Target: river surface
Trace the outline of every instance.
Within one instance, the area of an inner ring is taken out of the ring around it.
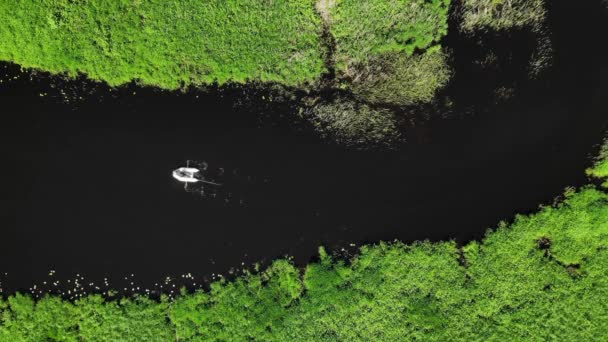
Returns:
[[[163,278],[191,273],[196,279],[213,279],[211,275],[288,255],[300,266],[313,259],[320,244],[335,250],[382,240],[455,240],[463,242],[482,237],[487,228],[495,227],[500,220],[512,220],[514,213],[533,213],[541,203],[549,204],[567,187],[587,184],[584,172],[601,141],[608,121],[608,57],[602,43],[607,35],[606,17],[589,7],[557,4],[556,13],[579,15],[579,25],[569,25],[564,18],[555,19],[556,67],[546,91],[519,97],[511,104],[455,118],[435,119],[414,126],[407,133],[408,141],[393,151],[362,152],[329,144],[305,129],[293,129],[280,120],[271,125],[265,118],[282,113],[263,113],[257,108],[235,109],[232,96],[213,94],[178,94],[128,86],[111,96],[89,94],[75,104],[40,95],[52,90],[49,84],[22,76],[14,65],[2,64],[0,146],[2,158],[0,204],[1,225],[0,276],[4,293],[25,290],[47,278],[53,269],[57,279],[69,279],[79,274],[98,282],[106,276],[121,288],[120,280],[134,273],[137,283],[147,287]],[[223,168],[225,186],[215,198],[189,193],[171,177],[171,171],[188,160],[205,161],[213,171]]]

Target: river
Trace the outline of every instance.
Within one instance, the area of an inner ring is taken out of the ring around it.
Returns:
[[[600,43],[606,38],[606,17],[590,5],[555,4],[553,10],[557,60],[545,91],[524,94],[509,104],[470,114],[419,122],[407,132],[407,141],[392,151],[359,151],[329,144],[306,129],[294,128],[282,114],[233,106],[237,92],[204,94],[195,92],[180,94],[130,86],[113,92],[93,90],[72,104],[42,94],[56,92],[47,76],[31,79],[12,64],[2,64],[0,148],[3,158],[0,182],[0,212],[2,223],[0,258],[0,279],[5,293],[24,290],[47,279],[72,279],[78,274],[100,284],[105,276],[119,289],[133,273],[137,284],[147,288],[167,276],[178,278],[189,273],[201,283],[219,273],[288,255],[300,266],[311,260],[321,244],[335,250],[383,240],[453,240],[464,242],[482,237],[487,228],[495,227],[500,220],[512,220],[515,213],[533,213],[541,203],[549,204],[568,186],[581,186],[588,182],[584,172],[601,143],[608,120],[608,55]],[[212,169],[224,168],[227,189],[214,198],[189,193],[171,177],[171,171],[188,160],[206,161]]]

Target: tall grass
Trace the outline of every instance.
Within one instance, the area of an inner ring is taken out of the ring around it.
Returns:
[[[463,19],[460,27],[467,32],[472,32],[476,30],[485,30],[489,28],[498,31],[525,27],[540,28],[546,20],[546,11],[545,0],[463,0]]]
[[[25,67],[72,75],[83,72],[93,79],[105,81],[111,85],[120,85],[136,79],[141,83],[172,89],[190,85],[256,80],[296,85],[315,80],[324,69],[320,48],[320,19],[314,9],[315,0],[171,0],[40,0],[34,1],[2,0],[0,7],[0,59],[15,62]]]
[[[7,0],[0,3],[0,60],[12,61],[25,67],[73,76],[81,72],[92,79],[104,81],[113,86],[135,81],[141,84],[170,89],[215,83],[259,81],[279,83],[290,86],[298,86],[318,80],[327,68],[323,61],[326,48],[322,39],[325,20],[335,40],[335,60],[340,76],[353,79],[372,63],[374,67],[385,66],[405,77],[402,82],[390,77],[384,82],[383,70],[377,70],[378,77],[365,77],[361,79],[372,81],[354,88],[371,103],[380,97],[370,94],[370,88],[378,87],[388,92],[392,103],[429,102],[437,89],[446,82],[446,77],[437,77],[433,70],[448,70],[434,65],[443,58],[419,58],[411,56],[439,50],[438,41],[446,34],[449,0],[346,0],[323,2],[312,0],[182,0],[178,1],[146,0],[47,0],[33,1]],[[378,63],[383,57],[400,55],[399,63],[394,64],[394,57]],[[427,81],[419,88],[420,82],[410,82],[414,78]],[[404,101],[391,100],[402,95],[406,96]],[[429,59],[431,67],[419,62]]]
[[[393,112],[387,109],[379,108],[373,108],[363,103],[358,103],[349,99],[335,99],[330,102],[323,102],[315,104],[310,111],[312,123],[321,134],[343,145],[354,147],[372,147],[389,146],[400,138],[400,134],[396,118]]]
[[[450,0],[338,0],[332,11],[332,31],[336,40],[336,58],[338,69],[344,70],[350,65],[365,62],[369,59],[385,53],[404,53],[411,55],[417,50],[424,51],[436,44],[447,32],[447,17]]]
[[[346,85],[366,102],[376,104],[407,105],[432,102],[436,92],[448,82],[450,75],[444,53],[436,53],[441,50],[440,41],[447,33],[447,22],[450,0],[339,0],[331,10],[331,31],[335,38],[336,47],[335,52],[336,69],[340,77],[347,80]]]
[[[371,58],[367,63],[354,66],[351,70],[353,76],[351,90],[370,103],[390,104],[403,106],[414,105],[420,103],[429,103],[434,100],[437,90],[442,88],[450,80],[452,72],[447,62],[448,55],[442,51],[435,51],[409,56],[403,53],[387,53],[379,57]]]

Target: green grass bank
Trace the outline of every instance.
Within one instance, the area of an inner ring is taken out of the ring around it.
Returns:
[[[414,74],[419,69],[418,77],[432,77],[432,73],[424,68],[424,59],[413,58],[411,63],[407,57],[441,49],[437,42],[447,33],[447,17],[450,0],[408,0],[400,1],[378,0],[321,0],[222,0],[198,1],[122,0],[114,1],[92,0],[44,0],[33,2],[9,0],[0,3],[0,60],[11,61],[25,67],[73,76],[80,73],[115,86],[135,80],[142,84],[174,89],[185,86],[232,82],[243,83],[250,81],[274,82],[290,86],[298,86],[318,80],[326,70],[323,59],[329,43],[322,38],[326,25],[335,39],[335,62],[340,73],[351,75],[371,63],[379,67],[379,59],[391,65],[407,63],[408,68],[400,68]],[[426,96],[412,96],[416,99],[428,101],[441,82],[416,83],[415,88],[427,85]],[[375,79],[372,84],[383,81]]]
[[[336,135],[336,140],[353,142],[362,141],[384,146],[391,143],[402,127],[393,118],[406,112],[424,111],[425,105],[442,103],[449,95],[444,91],[456,72],[452,64],[455,46],[445,46],[450,15],[459,20],[452,29],[478,38],[490,31],[535,30],[539,41],[527,67],[534,78],[541,75],[553,53],[548,34],[542,30],[547,17],[545,0],[463,0],[453,7],[451,0],[178,0],[45,0],[35,1],[8,0],[0,2],[0,60],[13,62],[25,68],[73,77],[80,74],[116,87],[131,82],[171,90],[230,83],[261,85],[293,94],[295,89],[310,91],[312,101],[299,102],[295,105],[307,109],[307,103],[320,104],[321,108],[312,108],[310,120],[316,128],[318,122],[327,123],[321,135]],[[337,122],[328,122],[327,109],[335,105],[318,94],[329,94],[340,97],[339,102],[353,102],[340,108],[340,115],[333,115]],[[376,124],[378,113],[393,110],[392,115],[381,115],[384,123]],[[486,60],[495,63],[490,54]],[[380,112],[365,109],[380,108]]]
[[[347,262],[334,259],[320,248],[320,261],[309,264],[303,272],[294,267],[289,260],[278,260],[263,272],[240,277],[233,281],[213,282],[210,291],[181,295],[175,300],[153,301],[144,297],[108,301],[94,294],[72,303],[50,295],[36,302],[27,296],[18,294],[0,301],[0,341],[281,341],[386,341],[409,340],[440,341],[501,341],[505,340],[546,341],[591,341],[608,334],[608,217],[608,193],[590,186],[577,191],[569,189],[559,204],[543,207],[535,214],[516,217],[511,224],[502,223],[481,241],[474,241],[461,248],[451,242],[435,243],[423,242],[407,245],[400,243],[382,243],[362,247],[359,254]]]
[[[143,84],[169,89],[190,85],[249,81],[276,82],[293,86],[316,80],[324,70],[320,44],[321,20],[314,8],[315,0],[217,0],[199,1],[191,0],[175,1],[153,0],[46,0],[34,1],[6,0],[0,3],[0,60],[15,62],[24,67],[71,75],[84,72],[91,79],[104,81],[113,86],[136,80]]]
[[[204,1],[118,0],[46,0],[34,1],[7,0],[0,3],[0,60],[14,62],[24,67],[71,76],[81,73],[93,79],[117,86],[133,81],[166,89],[213,84],[259,82],[299,87],[317,82],[331,68],[335,68],[337,79],[331,86],[350,90],[364,102],[402,106],[430,103],[451,78],[452,71],[449,65],[449,51],[440,44],[448,32],[450,0],[215,0]],[[467,32],[484,32],[490,28],[498,30],[540,26],[546,19],[545,1],[463,0],[461,29]]]

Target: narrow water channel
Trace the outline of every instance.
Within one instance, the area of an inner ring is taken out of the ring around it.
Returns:
[[[456,118],[433,119],[409,129],[406,142],[394,151],[356,151],[322,142],[311,132],[286,127],[280,119],[275,126],[260,118],[285,113],[261,113],[259,109],[235,109],[233,95],[175,94],[127,87],[110,100],[94,94],[73,105],[39,96],[51,85],[25,79],[0,84],[1,117],[0,150],[4,159],[0,171],[0,211],[1,227],[0,270],[5,292],[25,290],[54,270],[65,279],[80,273],[95,281],[108,277],[116,281],[134,272],[141,284],[150,284],[162,278],[190,273],[198,277],[227,272],[231,268],[290,255],[299,265],[308,262],[321,244],[334,249],[383,240],[455,239],[462,242],[482,237],[486,229],[519,213],[533,212],[540,203],[549,203],[568,186],[580,186],[587,182],[584,172],[603,137],[608,119],[608,55],[599,43],[606,38],[606,17],[589,6],[556,4],[552,7],[557,60],[546,91],[522,96],[509,105]],[[171,171],[188,160],[204,161],[216,170],[223,169],[226,188],[213,198],[190,193],[171,177]],[[14,66],[2,64],[4,79],[20,74]],[[578,19],[572,26],[565,14]]]

